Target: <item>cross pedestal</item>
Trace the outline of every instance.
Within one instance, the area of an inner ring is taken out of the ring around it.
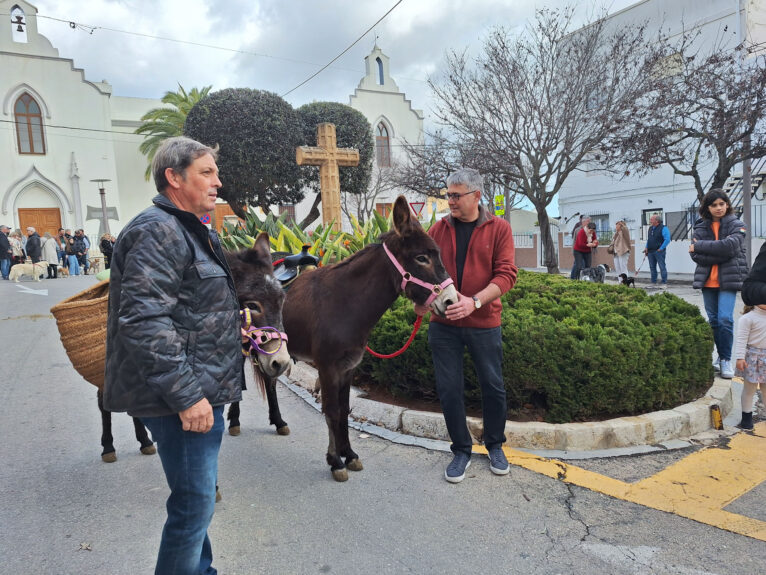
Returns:
[[[359,162],[359,152],[355,149],[346,148],[342,149],[337,147],[336,129],[333,123],[322,123],[317,126],[317,147],[303,146],[296,148],[296,161],[298,165],[318,165],[320,169],[320,186],[322,205],[323,224],[327,225],[334,220],[333,231],[337,232],[341,231],[342,215],[340,201],[339,166],[356,166]]]

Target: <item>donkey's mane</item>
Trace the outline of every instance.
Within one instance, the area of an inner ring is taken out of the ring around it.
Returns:
[[[333,264],[325,269],[339,269],[345,266],[349,265],[357,259],[364,257],[367,255],[372,253],[374,249],[380,248],[381,244],[379,243],[372,243],[374,244],[369,244],[362,249],[358,251],[346,258],[337,263]]]

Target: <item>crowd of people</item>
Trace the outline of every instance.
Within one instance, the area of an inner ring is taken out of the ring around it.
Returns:
[[[8,280],[11,266],[30,260],[33,263],[43,262],[47,264],[47,279],[58,279],[58,269],[63,268],[71,275],[87,274],[91,266],[91,248],[90,241],[83,229],[76,229],[73,235],[70,229],[59,228],[56,236],[46,231],[41,237],[35,228],[31,226],[26,228],[26,235],[19,229],[11,230],[7,225],[0,225],[0,272],[3,280]],[[99,247],[105,262],[105,268],[109,269],[115,238],[109,233],[101,235]]]

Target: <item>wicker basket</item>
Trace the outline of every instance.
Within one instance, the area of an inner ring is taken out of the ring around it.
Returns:
[[[77,372],[87,381],[102,390],[104,382],[109,285],[108,279],[60,302],[50,310],[56,320],[62,342],[69,358]]]

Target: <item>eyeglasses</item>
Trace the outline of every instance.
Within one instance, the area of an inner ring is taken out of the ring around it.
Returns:
[[[475,193],[475,189],[474,191],[470,191],[463,193],[445,193],[447,200],[458,200],[463,196],[470,194]]]

